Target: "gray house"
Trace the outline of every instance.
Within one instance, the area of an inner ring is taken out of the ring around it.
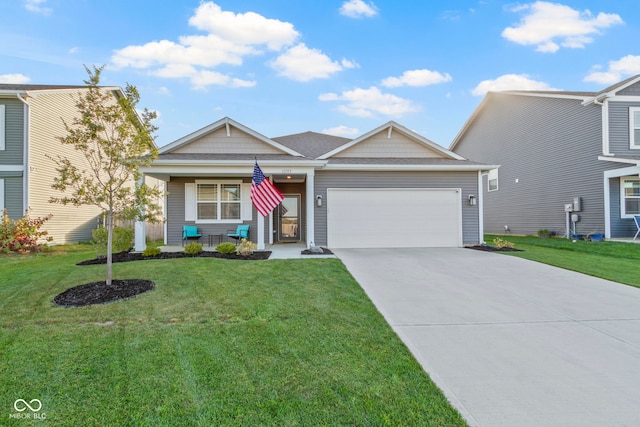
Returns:
[[[142,172],[167,183],[166,244],[181,244],[183,225],[195,225],[203,236],[201,242],[215,244],[239,224],[249,224],[249,239],[262,248],[267,244],[300,242],[337,248],[354,247],[395,247],[458,246],[480,242],[482,238],[482,199],[478,194],[482,172],[496,167],[471,162],[394,122],[389,122],[355,139],[351,139],[310,132],[274,138],[269,138],[229,118],[224,118],[161,148],[159,158]],[[277,208],[265,218],[257,213],[250,200],[252,174],[256,158],[260,167],[285,197],[282,208]],[[137,239],[137,250],[143,249],[143,239]]]
[[[579,234],[604,233],[607,238],[633,237],[637,230],[632,217],[640,212],[640,74],[598,92],[525,91],[489,92],[470,117],[452,143],[449,149],[461,155],[481,162],[502,165],[484,175],[485,214],[484,219],[485,231],[491,233],[535,234],[538,229],[548,229],[563,235],[574,230]]]

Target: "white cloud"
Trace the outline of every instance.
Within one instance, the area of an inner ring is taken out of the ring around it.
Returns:
[[[406,71],[399,77],[386,77],[381,83],[382,86],[388,87],[413,86],[425,86],[442,83],[450,82],[453,78],[447,73],[443,74],[436,71],[432,71],[427,69],[421,69],[417,70],[410,70]]]
[[[51,8],[40,6],[48,0],[25,0],[24,5],[26,10],[36,13],[47,15],[51,14],[53,10]]]
[[[158,88],[157,93],[161,95],[170,96],[172,95],[171,91],[165,86],[162,86]]]
[[[376,117],[376,115],[399,117],[407,113],[421,111],[420,106],[409,100],[387,93],[383,93],[376,87],[372,87],[368,89],[357,88],[350,91],[345,91],[341,94],[331,93],[326,93],[319,96],[319,101],[344,101],[345,103],[337,107],[338,110],[350,116],[365,117]]]
[[[292,44],[300,35],[291,23],[266,18],[254,12],[249,12],[239,15],[229,11],[222,11],[220,7],[212,2],[205,2],[198,7],[194,15],[189,20],[189,24],[197,28],[219,36],[226,40],[243,45],[260,45],[265,44],[271,50],[278,50],[285,46]]]
[[[483,96],[489,91],[523,90],[548,91],[559,90],[551,87],[546,83],[530,79],[528,75],[524,74],[517,75],[515,74],[505,74],[493,80],[485,80],[481,82],[471,91],[474,96]]]
[[[612,84],[620,81],[627,77],[637,74],[640,74],[640,56],[628,55],[620,59],[609,62],[607,71],[598,71],[600,67],[595,68],[584,79],[585,82],[593,82],[603,84]]]
[[[345,68],[353,68],[358,65],[345,59],[340,62],[332,60],[318,49],[308,48],[303,42],[286,51],[270,63],[271,67],[278,72],[279,75],[290,78],[294,80],[304,82],[320,78],[327,78],[337,72],[341,71]]]
[[[511,11],[525,13],[519,24],[503,29],[502,36],[511,41],[523,45],[535,45],[537,51],[547,53],[556,52],[560,47],[571,48],[583,48],[587,44],[593,42],[593,35],[600,34],[602,29],[624,23],[619,15],[600,12],[595,16],[588,10],[581,12],[565,5],[541,1],[536,1],[535,3],[514,7]]]
[[[362,0],[348,0],[343,3],[340,9],[340,14],[349,17],[353,18],[372,17],[378,14],[378,9],[373,2],[366,3]]]
[[[17,73],[15,74],[0,74],[0,83],[9,84],[24,84],[28,83],[31,79],[28,77],[22,74]]]
[[[359,129],[355,128],[351,128],[343,125],[339,125],[339,126],[322,130],[322,134],[323,133],[336,136],[346,137],[350,137],[358,135],[360,133]]]
[[[113,65],[117,68],[129,67],[149,70],[152,75],[168,78],[189,78],[194,88],[202,89],[210,85],[221,85],[233,87],[245,87],[254,86],[255,82],[238,79],[209,69],[221,65],[242,65],[244,58],[249,55],[258,55],[264,53],[264,49],[277,51],[294,43],[299,34],[291,23],[266,18],[254,12],[239,14],[223,10],[217,5],[211,1],[201,3],[189,20],[189,24],[197,29],[209,33],[204,35],[187,35],[179,37],[178,41],[162,40],[149,42],[141,45],[131,45],[115,51],[111,59]]]

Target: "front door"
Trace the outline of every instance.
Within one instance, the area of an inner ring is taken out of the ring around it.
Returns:
[[[277,208],[278,212],[278,241],[300,241],[300,205],[301,197],[298,193],[297,195],[285,194],[281,205]]]

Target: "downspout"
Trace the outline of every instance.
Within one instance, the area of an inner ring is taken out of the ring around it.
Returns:
[[[603,99],[604,102],[600,101],[596,98],[593,100],[594,104],[602,107],[602,152],[604,156],[614,156],[610,151],[609,138],[609,124],[608,97],[605,95]]]
[[[483,210],[484,212],[483,205],[483,172],[478,170],[478,224],[479,236],[478,240],[479,244],[485,244],[484,237],[484,227]]]
[[[29,105],[26,100],[22,97],[20,93],[16,93],[16,97],[24,104],[23,135],[23,203],[22,212],[24,213],[29,207],[29,132],[30,116]]]

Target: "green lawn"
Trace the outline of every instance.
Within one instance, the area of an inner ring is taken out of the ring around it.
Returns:
[[[324,425],[453,426],[466,425],[386,323],[338,259],[236,261],[205,258],[148,261],[114,264],[114,278],[144,278],[155,281],[157,289],[132,299],[104,305],[69,309],[55,307],[50,300],[68,287],[104,279],[104,266],[74,266],[78,262],[96,255],[88,245],[65,246],[64,253],[0,257],[0,425],[26,425],[25,419],[15,419],[14,401],[40,399],[45,420],[41,425],[70,426],[315,426]]]
[[[640,287],[640,275],[638,275],[638,267],[640,263],[640,245],[631,243],[613,242],[591,242],[582,240],[574,242],[564,238],[540,238],[532,236],[485,235],[485,241],[489,244],[493,244],[493,239],[497,237],[515,243],[517,249],[523,249],[525,252],[504,252],[502,253],[552,265],[633,286]]]

